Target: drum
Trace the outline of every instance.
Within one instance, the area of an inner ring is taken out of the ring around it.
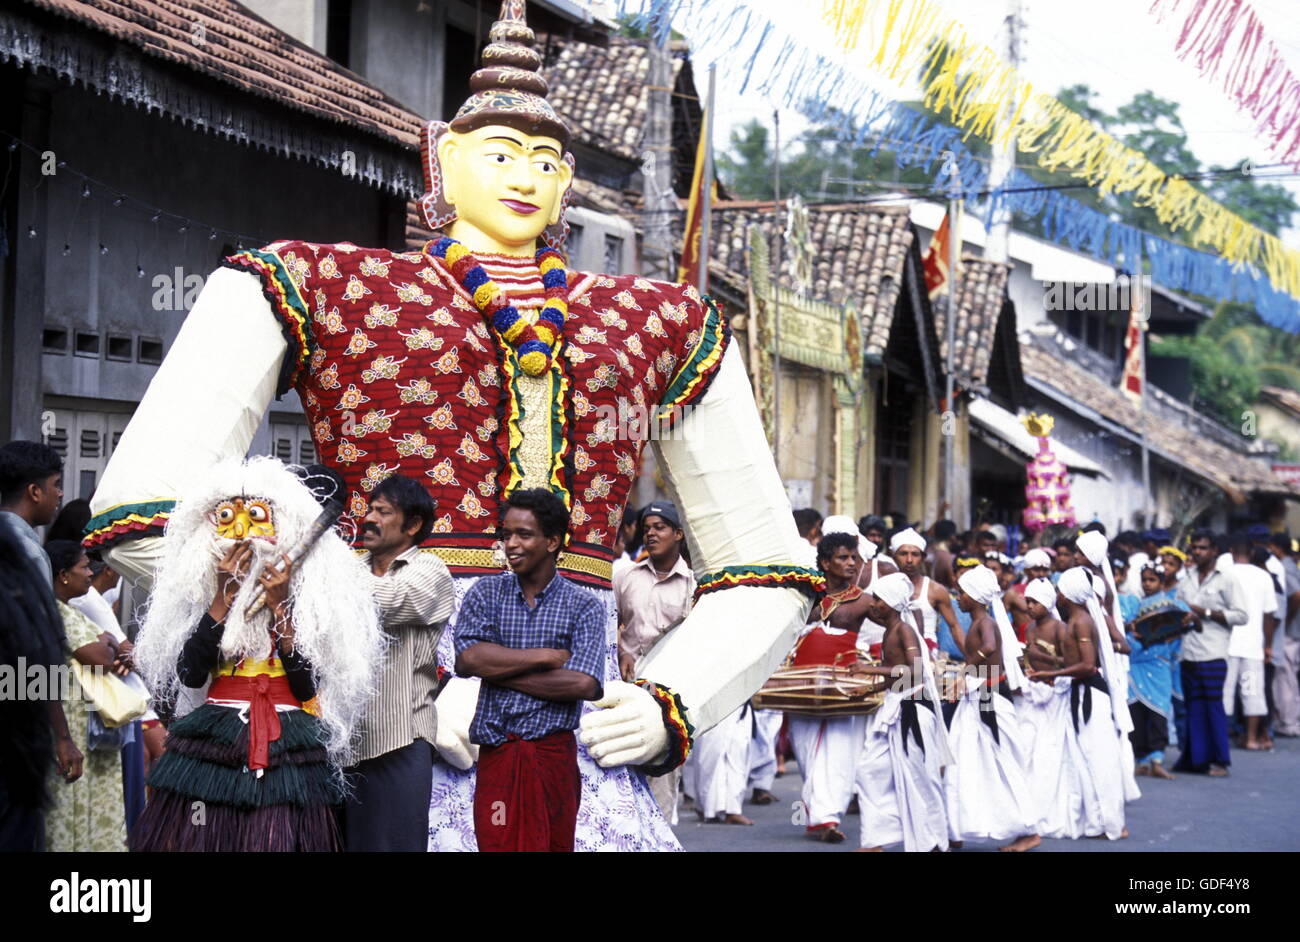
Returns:
[[[1144,604],[1139,608],[1137,616],[1131,624],[1131,629],[1138,640],[1144,646],[1151,646],[1172,640],[1191,629],[1182,623],[1187,611],[1175,602],[1164,600],[1153,604]]]
[[[883,702],[888,679],[882,676],[861,677],[852,675],[852,668],[857,663],[878,665],[878,662],[852,660],[845,658],[834,664],[795,666],[789,662],[773,674],[752,699],[754,709],[778,710],[799,715],[826,717],[865,715],[874,712]]]

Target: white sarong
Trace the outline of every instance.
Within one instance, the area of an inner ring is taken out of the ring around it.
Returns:
[[[1110,698],[1099,676],[1090,681],[1073,681],[1071,692],[1071,723],[1077,737],[1092,787],[1085,809],[1085,834],[1089,837],[1103,835],[1113,840],[1120,838],[1125,823],[1125,795],[1120,742],[1112,715]]]
[[[791,714],[789,718],[789,734],[792,748],[804,780],[802,795],[809,827],[839,823],[853,796],[855,771],[864,743],[868,716],[837,717],[822,719]]]
[[[1126,729],[1117,729],[1125,801],[1133,801],[1141,798],[1141,792],[1136,780],[1136,762],[1131,740]],[[1120,703],[1127,704],[1129,687],[1129,656],[1116,653],[1115,660],[1117,664],[1116,682],[1110,684],[1114,696],[1120,697]]]
[[[784,712],[772,710],[754,710],[753,715],[754,724],[750,746],[750,760],[748,783],[748,789],[770,791],[773,786],[777,767],[776,754],[777,741],[784,718]]]
[[[1026,760],[1020,723],[1014,704],[1005,696],[995,691],[990,695],[981,682],[973,688],[969,686],[958,703],[949,730],[949,739],[957,765],[946,772],[944,781],[949,833],[951,840],[978,840],[1007,841],[1034,833],[1037,817],[1025,771]]]
[[[920,852],[948,848],[948,834],[942,777],[933,757],[937,724],[943,722],[936,705],[925,699],[910,699],[921,695],[921,686],[905,692],[889,691],[880,709],[873,715],[857,770],[856,781],[861,813],[860,847],[884,847],[902,842],[905,851]]]
[[[1018,708],[1027,758],[1026,772],[1035,812],[1038,817],[1037,833],[1044,838],[1077,839],[1086,835],[1086,809],[1097,804],[1096,794],[1072,722],[1070,704],[1071,678],[1058,677],[1050,684],[1030,681],[1022,690],[1022,698]]]
[[[742,814],[749,769],[749,753],[752,723],[752,708],[747,703],[710,729],[696,738],[689,760],[694,764],[693,796],[706,821],[725,814]]]

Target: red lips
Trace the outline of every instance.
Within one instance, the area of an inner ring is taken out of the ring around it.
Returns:
[[[541,207],[530,203],[509,199],[501,199],[500,201],[509,208],[522,215],[530,215],[540,210]]]

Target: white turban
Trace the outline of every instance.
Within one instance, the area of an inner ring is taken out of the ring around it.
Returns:
[[[910,578],[902,572],[895,572],[878,578],[871,583],[867,590],[900,614],[903,621],[911,628],[920,644],[924,686],[936,709],[942,705],[933,669],[923,635],[913,616],[911,604],[915,588]],[[951,765],[955,761],[948,742],[946,726],[941,720],[935,724],[937,739],[936,761],[939,766]]]
[[[1040,548],[1036,548],[1027,551],[1023,559],[1023,566],[1025,569],[1034,568],[1051,568],[1051,559],[1045,550]]]
[[[1075,544],[1093,566],[1101,566],[1104,560],[1107,560],[1107,553],[1109,542],[1103,533],[1097,531],[1088,531],[1080,534]]]
[[[859,553],[864,561],[870,561],[878,551],[876,544],[862,536],[857,526],[849,517],[841,515],[832,515],[825,518],[822,522],[822,535],[828,535],[838,533],[853,535],[857,538]]]
[[[1061,595],[1076,604],[1084,605],[1097,628],[1098,641],[1102,671],[1109,687],[1113,718],[1118,730],[1125,734],[1133,728],[1131,716],[1126,703],[1122,703],[1118,688],[1119,668],[1118,660],[1091,574],[1085,567],[1075,567],[1062,574],[1057,587]]]
[[[1028,582],[1024,591],[1025,597],[1039,602],[1051,613],[1052,617],[1059,619],[1060,615],[1056,607],[1057,597],[1057,591],[1049,579],[1043,578],[1037,578]]]
[[[925,539],[914,529],[910,527],[897,533],[891,538],[890,545],[890,553],[896,552],[899,547],[905,545],[918,547],[923,553],[927,544]]]
[[[872,582],[868,590],[896,611],[906,615],[910,610],[910,604],[916,588],[907,574],[896,572],[878,578]]]
[[[1002,653],[1002,668],[1011,689],[1016,690],[1023,686],[1025,678],[1018,661],[1023,648],[1016,636],[1002,600],[1002,592],[997,578],[989,568],[981,566],[970,569],[957,580],[962,590],[978,603],[990,609],[999,630]]]

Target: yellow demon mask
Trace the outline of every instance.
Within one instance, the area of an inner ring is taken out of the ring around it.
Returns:
[[[274,542],[276,533],[273,513],[270,503],[264,499],[238,497],[218,503],[211,516],[219,537],[238,540],[256,538]]]

